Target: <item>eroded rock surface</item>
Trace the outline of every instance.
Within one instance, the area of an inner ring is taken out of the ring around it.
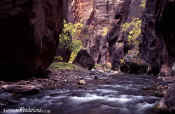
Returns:
[[[7,75],[10,75],[10,78],[14,78],[35,73],[42,72],[47,68],[52,61],[54,55],[55,55],[58,36],[60,32],[62,27],[63,9],[63,0],[53,0],[51,1],[45,0],[2,0],[0,2],[0,33],[1,37],[0,46],[0,64],[1,74],[4,73],[0,78],[6,78]]]

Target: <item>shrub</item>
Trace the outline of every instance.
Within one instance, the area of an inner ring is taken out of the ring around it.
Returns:
[[[106,27],[104,27],[103,30],[102,36],[106,36],[109,31],[110,30]]]
[[[72,63],[76,57],[78,53],[83,46],[82,42],[80,41],[82,40],[73,40],[72,43],[72,51],[69,61],[69,63]]]
[[[127,22],[122,25],[122,31],[127,32],[128,36],[128,42],[129,44],[133,44],[138,45],[139,43],[138,39],[136,39],[140,36],[141,32],[141,28],[142,20],[139,18],[132,18],[132,21],[131,22]]]
[[[69,23],[64,20],[64,26],[63,31],[59,36],[59,45],[63,48],[67,48],[72,49],[72,40],[75,39],[76,39],[76,38],[80,33],[83,26],[84,25],[80,23],[76,23],[74,24],[70,22]]]
[[[75,58],[78,52],[82,47],[82,43],[79,39],[78,41],[77,39],[81,32],[83,26],[84,25],[80,23],[76,23],[74,24],[70,22],[69,23],[64,20],[64,26],[63,31],[59,36],[59,48],[64,48],[69,50],[72,51],[69,62],[72,63],[72,62]]]
[[[68,63],[60,62],[54,62],[56,63],[52,63],[50,66],[50,68],[54,70],[63,69],[76,70],[78,67],[76,65]]]
[[[142,0],[140,6],[141,8],[145,8],[146,6],[146,0]]]
[[[63,57],[59,56],[57,56],[53,58],[57,61],[63,61]]]

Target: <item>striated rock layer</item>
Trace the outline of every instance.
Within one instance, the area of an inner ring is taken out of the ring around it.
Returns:
[[[45,71],[46,69],[52,61],[53,57],[55,54],[58,36],[61,31],[62,26],[63,10],[63,0],[50,0],[52,1],[44,0],[0,0],[0,34],[1,38],[0,45],[0,73],[6,73],[0,77],[1,78],[6,78],[7,75],[10,75],[10,78],[18,78],[19,76],[32,74]]]

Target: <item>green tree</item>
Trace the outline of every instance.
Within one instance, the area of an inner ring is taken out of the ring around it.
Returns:
[[[64,19],[64,27],[62,32],[59,36],[59,48],[63,48],[67,50],[70,50],[72,52],[70,56],[70,62],[72,62],[75,58],[77,54],[82,47],[82,42],[79,40],[77,40],[78,37],[81,32],[83,25],[84,24],[79,23],[75,23],[75,24],[70,22],[66,22]]]

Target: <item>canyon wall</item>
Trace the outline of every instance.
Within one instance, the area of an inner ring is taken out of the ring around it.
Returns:
[[[77,4],[89,4],[86,6],[87,5],[82,5],[84,7],[80,7],[81,5],[76,5],[75,9],[77,8],[76,18],[78,18],[79,19],[76,21],[83,20],[83,23],[85,23],[85,27],[82,32],[80,36],[80,40],[82,40],[84,48],[86,48],[91,56],[94,58],[96,64],[105,64],[109,62],[113,65],[113,69],[119,69],[119,68],[121,64],[121,60],[123,60],[137,63],[138,59],[142,61],[139,56],[139,46],[141,34],[141,30],[142,18],[145,8],[146,1],[144,0],[94,0],[92,5],[92,1],[88,0],[87,1],[79,0],[78,0]],[[83,9],[89,9],[89,11],[84,12],[86,11]],[[129,37],[132,37],[130,38],[130,42],[128,41]]]
[[[160,75],[171,75],[171,68],[174,62],[174,51],[173,44],[174,32],[172,28],[174,25],[174,18],[170,15],[174,7],[174,0],[167,1],[165,0],[161,2],[159,0],[155,1],[137,0],[93,0],[93,5],[91,0],[84,1],[82,0],[78,0],[76,7],[73,8],[77,9],[76,11],[76,21],[82,20],[86,25],[85,29],[82,31],[82,35],[80,35],[80,39],[82,40],[84,47],[88,50],[89,54],[93,57],[96,63],[104,64],[110,61],[114,69],[119,69],[123,63],[128,63],[134,65],[142,65],[146,66],[144,73],[149,72],[156,76],[159,72],[163,73]],[[129,69],[133,71],[135,69]],[[89,11],[86,10],[89,9]]]
[[[81,5],[77,5],[77,9],[76,18],[78,18],[79,19],[75,21],[79,21],[81,20],[84,24],[85,26],[81,34],[79,39],[82,40],[84,48],[86,48],[91,56],[94,58],[95,62],[95,63],[104,64],[110,61],[108,48],[109,46],[107,39],[107,34],[110,30],[115,22],[116,23],[117,23],[117,19],[115,19],[115,16],[118,8],[119,11],[121,7],[120,8],[121,1],[119,0],[86,0],[88,1],[81,0],[77,0],[80,2],[76,2]]]
[[[1,37],[0,46],[0,70],[1,74],[5,74],[0,77],[1,78],[7,78],[7,74],[11,78],[15,78],[15,79],[19,77],[37,73],[45,71],[46,69],[52,61],[56,51],[56,47],[58,40],[58,35],[61,31],[62,27],[63,13],[63,0],[50,0],[52,1],[44,0],[0,0],[0,33]]]
[[[150,1],[148,0],[146,4],[146,10],[143,17],[142,33],[143,37],[142,38],[142,42],[140,46],[142,57],[150,64],[151,64],[152,69],[156,72],[161,72],[161,75],[172,75],[173,71],[172,66],[174,65],[175,57],[175,53],[174,55],[175,50],[174,41],[175,43],[174,37],[175,39],[175,32],[174,28],[175,24],[175,19],[173,15],[172,15],[175,10],[175,1],[173,0],[160,0]]]

